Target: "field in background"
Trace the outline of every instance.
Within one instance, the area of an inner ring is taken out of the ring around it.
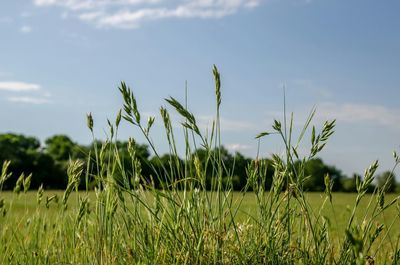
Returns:
[[[37,201],[37,194],[34,190],[24,194],[17,195],[12,192],[2,191],[0,195],[7,204],[6,208],[10,209],[5,217],[0,217],[0,224],[11,221],[18,225],[23,226],[33,214],[39,211],[43,216],[54,217],[61,211],[61,204],[59,204],[53,199],[46,208],[46,198],[50,198],[56,195],[61,201],[64,191],[45,191],[41,204],[38,208]],[[357,194],[355,193],[333,193],[333,198],[334,212],[327,202],[319,215],[326,217],[330,220],[330,230],[334,236],[336,233],[343,234],[350,216]],[[251,222],[251,216],[256,217],[257,205],[255,197],[251,191],[244,194],[239,192],[233,192],[234,202],[238,202],[243,197],[238,214],[236,218],[239,223]],[[400,212],[396,207],[391,207],[385,211],[384,215],[378,218],[376,224],[385,223],[385,230],[390,227],[390,237],[384,240],[389,245],[391,240],[393,245],[400,236],[400,226],[398,225]],[[307,199],[317,215],[326,197],[324,193],[311,192],[306,194]],[[376,204],[375,198],[370,195],[366,195],[361,202],[358,210],[355,216],[360,220],[364,217],[367,206],[371,199],[373,204]],[[73,193],[69,199],[67,213],[74,213],[78,210],[79,204],[76,197]],[[91,204],[90,211],[95,211],[93,202],[97,199],[94,191],[93,191],[88,193]],[[385,198],[388,203],[393,200],[399,195],[395,194],[388,194]],[[82,197],[86,192],[79,192]]]

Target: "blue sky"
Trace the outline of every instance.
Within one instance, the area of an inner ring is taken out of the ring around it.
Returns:
[[[391,152],[399,149],[400,117],[399,97],[400,71],[400,2],[396,0],[381,1],[363,0],[344,1],[312,0],[52,0],[21,0],[17,1],[1,1],[0,9],[0,133],[15,132],[38,137],[42,140],[55,134],[63,133],[80,143],[89,143],[91,138],[85,124],[85,113],[92,112],[95,118],[96,134],[103,139],[107,118],[113,119],[122,104],[117,87],[122,79],[133,88],[143,114],[158,116],[158,110],[168,95],[184,100],[186,80],[188,82],[189,108],[198,116],[204,130],[210,126],[214,110],[212,65],[216,64],[221,72],[223,97],[222,110],[223,142],[230,149],[255,157],[257,144],[253,137],[260,131],[269,130],[274,118],[282,119],[282,85],[286,86],[288,111],[294,111],[296,129],[299,130],[311,108],[316,105],[317,113],[314,123],[320,128],[324,120],[337,118],[336,132],[321,155],[325,162],[335,165],[347,174],[362,172],[372,161],[379,158],[381,162],[381,171],[389,169],[393,165]],[[283,150],[278,138],[273,136],[263,139],[261,154],[266,155]],[[157,125],[153,132],[153,139],[162,151],[167,149],[161,138],[161,128]],[[124,126],[121,130],[120,138],[131,136],[141,139],[134,128]]]

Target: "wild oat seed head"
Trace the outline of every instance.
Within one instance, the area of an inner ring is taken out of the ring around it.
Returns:
[[[91,130],[89,131],[93,131],[93,124],[94,126],[93,118],[91,113],[90,111],[87,115],[87,127]]]
[[[218,70],[215,64],[213,67],[213,72],[215,84],[215,89],[217,104],[218,109],[221,104],[221,86],[220,75]]]

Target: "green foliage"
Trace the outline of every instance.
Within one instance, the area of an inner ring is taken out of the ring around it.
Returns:
[[[396,180],[394,173],[390,171],[385,171],[377,176],[376,178],[377,182],[377,187],[380,189],[384,189],[386,193],[387,192],[394,192],[396,189]]]
[[[0,164],[7,160],[11,161],[9,167],[9,171],[13,173],[13,176],[3,183],[3,189],[13,189],[20,175],[24,173],[28,174],[32,172],[33,176],[30,183],[32,188],[37,188],[42,183],[46,183],[46,185],[56,188],[62,188],[65,182],[64,178],[65,174],[63,169],[56,166],[53,158],[41,149],[39,140],[33,137],[27,137],[22,135],[12,134],[0,134]]]
[[[79,155],[79,151],[77,147],[77,144],[72,141],[68,136],[64,135],[55,135],[45,140],[45,147],[46,153],[47,153],[56,161],[68,161],[69,159],[73,159],[77,157]]]
[[[346,192],[357,192],[356,183],[358,181],[356,180],[361,178],[362,177],[356,174],[352,174],[354,175],[350,178],[346,178],[342,179],[342,183],[343,191]]]
[[[59,189],[66,187],[68,178],[66,172],[69,160],[81,159],[85,160],[85,156],[89,155],[91,161],[96,161],[95,152],[96,147],[102,146],[104,142],[95,139],[89,146],[83,146],[73,142],[67,135],[55,135],[45,140],[45,147],[40,149],[40,143],[36,138],[20,135],[6,134],[0,136],[0,147],[2,159],[0,162],[7,160],[12,160],[10,171],[15,173],[14,178],[6,183],[3,188],[8,189],[13,188],[19,175],[33,173],[32,188],[38,188],[41,183],[47,188]],[[325,164],[322,159],[311,156],[309,161],[302,166],[302,161],[298,160],[298,156],[294,149],[293,155],[294,163],[298,171],[303,170],[305,179],[303,189],[307,191],[321,191],[325,189],[324,178],[326,174],[332,179],[332,191],[356,192],[356,177],[347,178],[336,167]],[[211,157],[221,156],[224,167],[228,169],[223,177],[222,183],[227,183],[230,177],[233,181],[233,190],[242,190],[247,186],[246,169],[251,160],[238,152],[231,154],[221,145],[221,149],[212,147],[209,151],[202,148],[197,149],[190,155],[193,159],[196,155],[204,167],[207,163],[206,184],[207,189],[211,189],[211,175],[212,169],[215,165],[210,164]],[[171,184],[163,169],[168,168],[171,174],[170,162],[167,154],[162,155],[163,159],[159,159],[157,155],[152,157],[148,145],[135,143],[135,152],[142,166],[142,174],[148,182],[153,177],[156,186]],[[126,172],[132,172],[132,163],[129,151],[129,142],[116,140],[116,150]],[[166,109],[160,108],[168,136],[172,131],[169,115]],[[392,173],[388,170],[377,177],[377,184],[380,188]],[[386,188],[388,192],[394,192],[397,187],[394,174]],[[265,185],[266,190],[270,187],[274,170],[270,165]],[[175,154],[174,162],[180,165],[181,172],[186,164]],[[102,155],[109,158],[114,156],[114,150],[105,149]],[[326,131],[324,136],[314,136],[318,141],[314,139],[314,146],[326,138]],[[115,124],[121,124],[121,112],[118,112]],[[143,128],[146,135],[154,122],[152,117],[148,128]],[[88,174],[96,174],[96,168],[90,166]],[[371,192],[375,189],[371,182],[366,192]],[[259,138],[270,135],[270,133],[262,133],[256,137]],[[281,126],[277,120],[273,128],[279,129]],[[91,187],[95,187],[95,181],[90,177]],[[82,178],[80,188],[84,188],[84,183]],[[173,144],[173,139],[169,138],[170,144]],[[319,148],[313,147],[313,152]],[[183,125],[188,128],[193,126]],[[192,115],[182,111],[186,115]],[[92,117],[90,122],[93,126]],[[196,123],[195,118],[192,122]]]
[[[332,187],[333,191],[339,191],[343,190],[342,184],[342,180],[343,176],[339,170],[332,166],[329,166],[323,163],[322,159],[318,158],[313,158],[306,162],[304,167],[306,178],[304,184],[304,189],[314,191],[323,191],[325,188],[324,178],[327,174],[333,183]]]

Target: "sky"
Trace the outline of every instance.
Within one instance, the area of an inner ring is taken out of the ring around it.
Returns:
[[[400,119],[400,15],[400,2],[396,0],[379,1],[367,0],[111,0],[3,0],[0,5],[0,133],[12,132],[37,137],[43,141],[54,134],[66,134],[78,143],[89,144],[92,138],[86,126],[86,113],[93,112],[96,137],[104,140],[107,129],[106,119],[114,120],[123,102],[118,90],[119,82],[124,81],[132,88],[143,116],[156,116],[156,122],[151,136],[161,153],[168,152],[159,117],[159,108],[166,105],[165,98],[172,96],[184,102],[186,83],[188,107],[196,116],[203,132],[209,131],[215,114],[215,105],[212,66],[216,65],[221,73],[222,91],[221,120],[222,143],[232,152],[237,151],[249,157],[257,156],[257,142],[254,138],[259,132],[270,131],[274,119],[283,120],[283,86],[286,94],[286,109],[289,114],[293,111],[295,135],[300,131],[310,110],[315,106],[317,110],[313,123],[320,130],[325,120],[337,119],[336,131],[320,155],[326,163],[334,165],[348,175],[361,172],[377,158],[381,163],[380,171],[390,170],[393,165],[392,150],[399,151]],[[283,154],[282,141],[274,134],[261,140],[260,155],[269,156],[273,153]],[[144,142],[136,127],[123,124],[118,137],[122,140],[132,137]],[[182,135],[178,124],[183,120],[169,108],[176,125],[176,135]],[[299,150],[305,155],[310,141],[307,137]]]

